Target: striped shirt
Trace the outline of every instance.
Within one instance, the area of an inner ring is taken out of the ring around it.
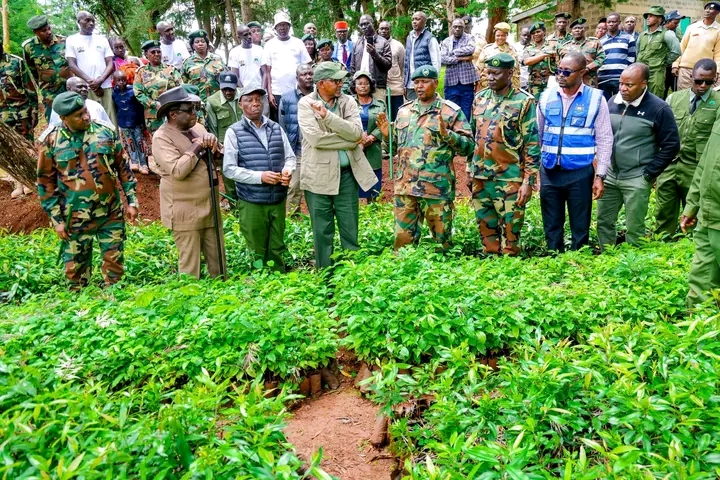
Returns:
[[[607,32],[600,40],[601,44],[606,55],[605,61],[598,72],[599,83],[614,80],[619,80],[621,74],[626,67],[635,62],[636,58],[636,42],[632,35],[620,31],[613,37]]]

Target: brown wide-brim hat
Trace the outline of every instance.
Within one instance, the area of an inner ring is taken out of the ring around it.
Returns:
[[[201,100],[199,96],[188,93],[182,86],[178,86],[167,91],[159,96],[158,99],[160,106],[157,112],[157,118],[161,118],[165,116],[170,108],[178,104],[187,103],[201,103]]]

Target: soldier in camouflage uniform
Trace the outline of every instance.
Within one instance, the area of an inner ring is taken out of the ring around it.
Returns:
[[[481,51],[475,63],[480,78],[478,82],[476,91],[488,87],[486,61],[492,57],[500,53],[506,53],[512,56],[519,65],[520,55],[513,46],[507,43],[507,37],[510,30],[510,25],[504,22],[494,25],[495,42],[485,45]],[[519,69],[515,69],[512,80],[513,86],[516,90],[520,90],[520,80]]]
[[[515,63],[513,56],[500,54],[488,60],[488,74],[489,88],[477,93],[473,105],[473,119],[475,134],[475,150],[469,165],[470,170],[472,199],[485,253],[516,255],[520,252],[519,238],[524,220],[525,206],[532,194],[532,187],[538,174],[540,154],[536,116],[535,102],[530,95],[511,86],[510,80]]]
[[[415,70],[411,77],[418,98],[403,105],[399,110],[393,128],[393,138],[397,139],[397,152],[398,166],[395,181],[395,249],[419,242],[421,221],[426,218],[432,237],[447,250],[451,246],[452,226],[454,211],[455,185],[455,173],[453,167],[454,155],[469,156],[473,147],[471,127],[458,105],[443,99],[437,94],[438,74],[434,66],[424,65]],[[386,114],[380,112],[377,119],[378,127],[386,138],[390,132]]]
[[[604,63],[606,55],[599,40],[595,39],[589,39],[585,37],[585,31],[587,20],[583,18],[579,18],[571,23],[572,39],[558,47],[556,61],[558,64],[567,53],[571,51],[577,51],[583,54],[587,61],[587,72],[582,80],[586,85],[597,88],[598,84],[598,70]]]
[[[122,153],[122,146],[114,129],[92,121],[81,96],[74,92],[65,92],[57,96],[53,104],[53,110],[62,118],[62,125],[49,128],[40,139],[37,183],[41,204],[50,217],[58,236],[63,240],[62,258],[65,264],[65,273],[73,290],[86,286],[91,276],[93,239],[97,237],[102,256],[102,271],[106,285],[114,284],[120,280],[123,274],[123,242],[125,238],[125,225],[123,215],[123,204],[117,186],[118,178],[128,201],[128,220],[133,221],[137,215],[138,202],[135,190],[136,183],[132,172]]]
[[[209,43],[207,33],[203,30],[198,30],[191,33],[189,36],[190,45],[193,52],[191,56],[184,60],[181,69],[182,79],[184,83],[195,85],[199,92],[198,96],[205,102],[212,95],[220,90],[219,83],[219,74],[228,69],[220,57],[215,54],[208,51],[208,45]]]
[[[34,139],[33,130],[37,124],[38,108],[38,99],[36,91],[25,62],[19,57],[4,52],[4,48],[0,44],[0,121],[13,128],[32,143]]]
[[[163,124],[164,120],[157,117],[157,109],[159,108],[158,97],[166,91],[182,84],[180,72],[174,67],[161,62],[161,50],[160,43],[155,40],[147,40],[142,45],[143,52],[150,63],[139,68],[136,72],[133,86],[136,97],[144,107],[146,122],[150,136]]]
[[[551,74],[551,65],[554,60],[554,52],[546,51],[545,32],[545,26],[543,22],[537,22],[530,27],[531,41],[525,48],[523,56],[523,64],[527,66],[529,71],[528,90],[538,101],[541,94],[547,87],[549,78]]]
[[[74,76],[65,57],[65,37],[54,35],[46,15],[37,15],[28,20],[27,25],[36,35],[22,43],[23,57],[38,88],[44,110],[45,118],[49,121],[52,110],[52,103],[55,97],[66,90],[65,85],[67,79]]]
[[[555,15],[555,31],[550,35],[546,37],[546,52],[551,53],[554,57],[550,59],[550,65],[551,75],[554,75],[557,69],[556,54],[559,48],[565,43],[572,40],[572,35],[566,30],[571,16],[568,12],[561,12]]]

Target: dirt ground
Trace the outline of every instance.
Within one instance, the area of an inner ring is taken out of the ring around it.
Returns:
[[[16,199],[11,199],[10,195],[13,189],[12,183],[4,179],[0,179],[0,229],[13,233],[29,233],[38,228],[48,227],[50,224],[47,216],[41,207],[35,193]],[[136,178],[138,182],[137,191],[140,203],[140,217],[146,221],[154,221],[160,219],[159,198],[159,176],[153,174],[147,175],[136,174]],[[456,156],[454,163],[457,179],[457,198],[469,198],[469,191],[466,186],[465,159]],[[383,193],[380,201],[391,202],[393,197],[393,182],[389,180],[388,160],[384,161]],[[304,213],[308,213],[304,201],[302,207]]]

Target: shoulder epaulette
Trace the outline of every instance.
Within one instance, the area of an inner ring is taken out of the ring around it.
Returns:
[[[461,110],[461,107],[455,103],[449,100],[445,99],[443,99],[443,103],[448,106],[450,107],[455,111]]]
[[[53,125],[55,126],[50,126],[45,129],[38,138],[38,142],[43,143],[49,135],[57,130],[60,126],[58,125]]]

